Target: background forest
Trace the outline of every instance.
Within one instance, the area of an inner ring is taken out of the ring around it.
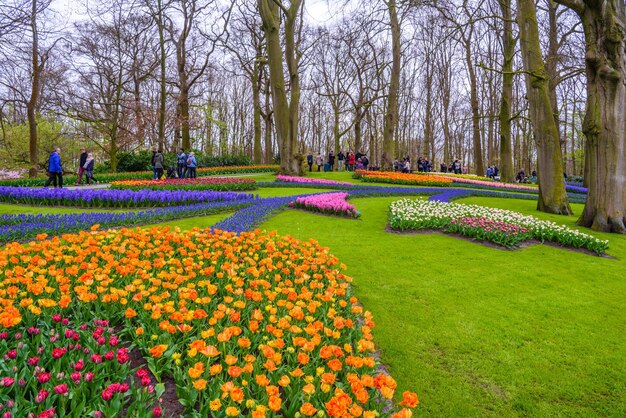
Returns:
[[[4,166],[30,166],[28,114],[33,111],[38,125],[37,163],[44,161],[55,144],[70,151],[65,158],[76,157],[79,146],[92,148],[115,169],[119,152],[143,150],[157,144],[170,151],[181,145],[212,155],[246,154],[257,163],[272,163],[278,156],[266,50],[267,44],[256,2],[245,0],[231,2],[186,0],[121,0],[78,3],[46,0],[9,0],[0,7],[0,158]],[[397,128],[393,136],[395,156],[426,156],[437,169],[440,163],[458,159],[473,172],[483,171],[487,164],[500,165],[500,106],[502,93],[505,25],[512,11],[500,0],[423,3],[398,2],[397,11],[401,32],[401,74],[399,78]],[[346,149],[368,153],[373,166],[381,162],[385,112],[392,68],[392,45],[387,3],[382,1],[320,2],[303,3],[297,30],[300,92],[298,142],[301,152],[326,153],[331,150]],[[541,44],[550,78],[550,92],[558,124],[567,175],[583,175],[583,138],[581,127],[585,103],[584,38],[578,17],[570,10],[549,0],[537,2]],[[511,140],[514,170],[524,168],[528,173],[536,168],[536,149],[530,124],[519,44],[515,41],[512,59]],[[512,25],[513,38],[518,38],[517,25]],[[37,74],[37,89],[33,89],[33,74]]]

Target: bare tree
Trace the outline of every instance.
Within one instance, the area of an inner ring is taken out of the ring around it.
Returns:
[[[166,14],[167,26],[170,36],[170,41],[174,44],[176,52],[176,65],[178,77],[176,85],[178,89],[178,106],[180,129],[183,149],[191,149],[190,125],[189,121],[190,113],[190,91],[206,71],[211,56],[222,37],[227,34],[226,29],[232,8],[232,4],[225,10],[220,11],[220,3],[216,0],[201,3],[197,0],[174,0],[171,7],[177,18]],[[203,31],[198,24],[203,19],[215,21],[208,29]],[[180,28],[174,23],[179,19],[182,23]]]

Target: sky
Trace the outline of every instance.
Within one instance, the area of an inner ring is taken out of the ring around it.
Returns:
[[[337,10],[331,5],[336,4],[336,0],[305,0],[305,18],[309,23],[323,25],[334,19],[332,17],[337,15]],[[84,8],[84,4],[94,0],[85,0],[81,1],[73,0],[52,0],[52,8],[58,12],[64,21],[66,18],[68,23],[73,22],[81,19],[81,15]]]

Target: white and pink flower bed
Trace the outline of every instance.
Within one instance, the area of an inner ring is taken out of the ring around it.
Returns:
[[[537,192],[539,188],[535,187],[526,185],[500,182],[488,181],[459,177],[453,177],[454,183],[461,184],[467,184],[479,186],[492,188],[512,190],[521,191],[530,191]]]
[[[320,213],[357,218],[361,215],[356,209],[354,205],[350,204],[346,200],[348,193],[342,192],[306,196],[297,198],[294,202],[290,203],[290,207],[303,209]]]
[[[532,239],[553,242],[569,247],[578,248],[583,248],[598,254],[604,254],[608,248],[608,241],[599,239],[592,236],[553,222],[539,219],[512,211],[481,206],[433,201],[402,199],[392,203],[389,212],[389,224],[392,229],[399,230],[439,229],[445,232],[460,234],[471,238],[488,241],[508,247],[513,247],[524,241]]]

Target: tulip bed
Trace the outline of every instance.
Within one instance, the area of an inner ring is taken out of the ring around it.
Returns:
[[[158,191],[148,190],[137,191],[125,190],[112,190],[100,189],[96,190],[42,189],[0,187],[0,202],[48,206],[70,206],[96,208],[129,208],[175,206],[187,204],[210,202],[241,200],[249,199],[253,195],[237,193],[206,191],[178,191],[162,190]]]
[[[439,187],[448,187],[452,185],[453,181],[451,178],[436,176],[437,175],[423,175],[394,172],[370,171],[362,171],[360,170],[355,172],[354,178],[360,179],[365,182],[386,183],[424,186]]]
[[[0,335],[0,353],[4,359],[0,372],[0,403],[4,417],[18,417],[27,416],[48,417],[72,415],[72,411],[79,411],[81,416],[112,417],[124,407],[126,417],[145,417],[149,409],[152,416],[161,416],[162,408],[156,403],[163,391],[163,384],[155,384],[146,368],[131,369],[129,350],[121,339],[117,336],[107,320],[92,320],[76,323],[58,313],[50,315],[37,305],[29,305],[30,311],[39,316],[6,328]],[[67,299],[62,297],[57,303],[67,309]],[[41,283],[34,283],[30,293],[37,293],[33,290],[40,287]],[[47,299],[43,309],[52,302]],[[24,298],[25,306],[31,301]]]
[[[392,377],[379,371],[371,331],[374,325],[371,315],[360,306],[350,287],[351,279],[342,273],[345,266],[314,241],[304,242],[292,238],[255,232],[238,234],[197,229],[181,233],[162,226],[148,230],[92,231],[24,244],[13,243],[0,250],[0,326],[5,327],[0,342],[0,353],[6,360],[0,368],[0,400],[21,414],[27,406],[33,414],[62,415],[79,407],[93,408],[93,416],[113,416],[124,411],[131,416],[160,416],[162,409],[152,409],[163,388],[154,385],[146,369],[130,370],[126,343],[139,348],[157,382],[167,374],[175,379],[177,396],[187,416],[312,416],[321,413],[334,417],[375,416],[409,417],[418,402],[416,394],[406,391],[398,407],[390,403],[397,385]],[[106,318],[108,322],[93,322],[93,318]]]
[[[128,180],[112,182],[110,189],[139,191],[146,190],[170,190],[174,191],[179,190],[202,191],[204,190],[221,191],[243,191],[254,190],[258,187],[256,181],[252,179],[240,178],[214,177],[200,177],[198,178],[171,179],[161,180]]]
[[[290,203],[290,207],[303,209],[311,211],[334,215],[358,218],[361,214],[356,210],[355,206],[347,202],[348,193],[344,192],[340,192],[338,193],[327,193],[309,196],[299,197],[294,201]]]
[[[132,212],[105,212],[101,213],[91,212],[77,214],[21,215],[0,215],[0,243],[15,241],[22,241],[34,239],[40,234],[53,235],[59,235],[64,233],[84,231],[95,225],[109,228],[116,227],[151,224],[170,221],[195,216],[205,216],[238,209],[249,206],[258,206],[258,200],[250,198],[251,199],[213,202],[171,207]]]
[[[315,187],[319,187],[320,185],[331,186],[341,186],[354,187],[355,184],[348,182],[339,181],[323,179],[315,178],[311,178],[295,176],[277,175],[276,178],[276,182],[281,183],[295,183],[300,185],[304,184],[308,184],[315,185]]]
[[[539,220],[531,216],[525,216],[518,213],[506,210],[488,208],[481,206],[450,203],[435,201],[426,201],[403,199],[391,203],[388,216],[390,228],[397,230],[439,229],[446,232],[462,234],[469,237],[493,242],[500,245],[511,247],[530,239],[553,242],[572,248],[581,248],[594,252],[599,255],[604,254],[608,248],[608,241],[598,239],[590,235],[558,225],[553,222]]]

